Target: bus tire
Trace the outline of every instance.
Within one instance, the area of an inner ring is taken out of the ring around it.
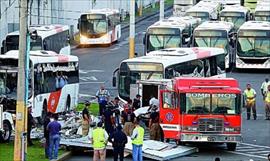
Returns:
[[[237,143],[227,143],[227,149],[230,151],[235,151],[236,149]]]
[[[71,110],[70,107],[71,101],[70,96],[69,94],[66,101],[66,105],[64,113],[65,112],[69,112]]]
[[[42,111],[41,118],[41,123],[43,124],[46,118],[48,112],[47,111],[47,103],[46,99],[43,103]]]
[[[11,135],[12,131],[12,127],[9,121],[8,120],[4,120],[3,123],[3,132],[0,132],[0,142],[9,142],[10,140]]]

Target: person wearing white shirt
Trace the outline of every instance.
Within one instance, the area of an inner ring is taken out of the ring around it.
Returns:
[[[150,109],[155,106],[157,107],[155,108],[159,109],[159,100],[153,96],[151,96],[151,100],[150,98],[149,103]],[[156,110],[158,111],[160,110]]]
[[[266,94],[268,90],[268,86],[270,85],[269,79],[267,77],[263,83],[262,83],[261,87],[261,91],[263,98],[263,100],[265,100]]]

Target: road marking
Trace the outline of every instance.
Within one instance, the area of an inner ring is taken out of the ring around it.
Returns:
[[[268,154],[270,154],[270,148],[269,146],[265,146],[252,144],[244,143],[239,143],[235,151],[226,151],[229,153],[237,154],[246,156],[251,157],[259,158],[263,159],[267,159]]]
[[[97,81],[98,79],[97,78],[93,76],[88,76],[90,77],[80,77],[79,79],[83,81]]]
[[[79,72],[81,74],[94,73],[100,73],[105,71],[103,70],[86,70],[80,69]]]
[[[79,97],[92,97],[90,98],[95,97],[97,96],[86,94],[81,94],[80,92]]]
[[[112,51],[117,50],[120,48],[118,47],[116,47],[108,50]]]
[[[93,84],[104,84],[106,82],[92,82],[88,81],[90,82],[81,82],[78,84],[82,85]]]

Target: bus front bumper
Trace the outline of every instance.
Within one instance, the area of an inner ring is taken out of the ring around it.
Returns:
[[[242,137],[241,134],[181,134],[181,141],[186,142],[207,142],[224,143],[235,143],[240,142],[242,141]]]

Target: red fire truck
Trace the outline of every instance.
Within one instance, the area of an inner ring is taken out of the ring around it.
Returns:
[[[166,85],[160,90],[160,124],[164,132],[164,137],[167,139],[174,139],[180,143],[196,142],[205,143],[226,143],[228,150],[235,150],[237,143],[242,140],[241,133],[241,92],[237,80],[230,78],[183,78],[179,77],[172,80],[171,86]]]

